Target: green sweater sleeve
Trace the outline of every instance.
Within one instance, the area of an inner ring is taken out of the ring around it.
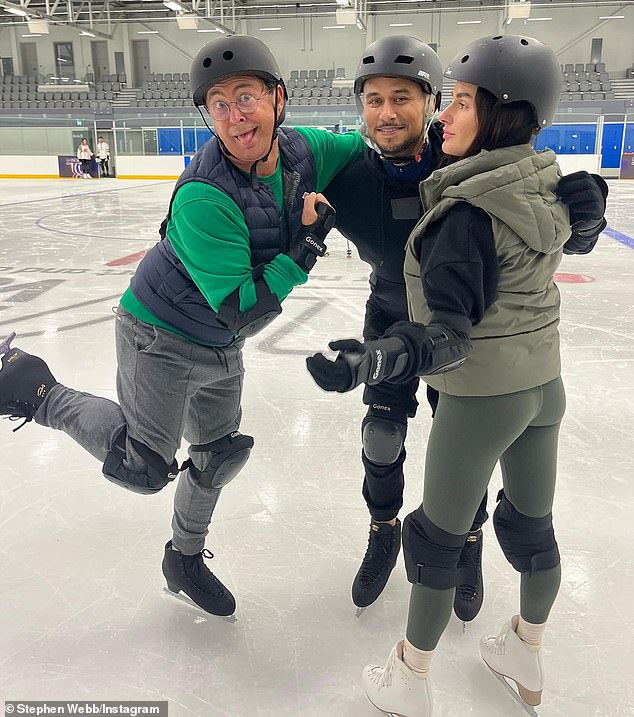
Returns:
[[[313,155],[315,163],[317,192],[321,192],[330,182],[337,173],[356,160],[364,153],[366,146],[364,139],[358,132],[349,132],[345,134],[335,134],[327,130],[305,127],[295,127],[296,131],[304,137]]]
[[[174,200],[167,235],[176,253],[186,268],[194,282],[211,307],[217,311],[228,295],[239,288],[241,310],[246,311],[256,304],[256,291],[252,277],[250,237],[243,215],[233,200],[216,188],[202,182],[189,182],[180,188]],[[343,135],[337,135],[327,131],[311,128],[296,128],[306,140],[315,162],[317,191],[322,191],[336,173],[356,160],[364,152],[365,144],[360,134],[353,132]],[[307,282],[307,276],[287,254],[279,254],[264,268],[263,277],[271,291],[282,302],[294,287]]]
[[[240,307],[243,311],[252,308],[256,302],[256,294],[252,274],[249,233],[242,214],[236,204],[220,190],[201,182],[189,182],[179,189],[172,207],[172,214],[167,230],[167,235],[176,253],[187,269],[192,279],[211,307],[217,311],[226,297],[239,287],[240,291]],[[287,255],[279,254],[265,267],[264,278],[270,289],[282,302],[294,286],[305,283],[308,277]]]

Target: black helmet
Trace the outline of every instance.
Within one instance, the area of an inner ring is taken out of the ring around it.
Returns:
[[[205,97],[208,89],[220,80],[232,75],[255,75],[268,82],[274,82],[283,86],[285,99],[287,92],[277,63],[269,48],[259,39],[246,35],[233,35],[216,39],[203,46],[192,61],[190,73],[190,87],[195,107],[205,105]]]
[[[369,45],[365,50],[361,58],[355,75],[354,90],[358,109],[362,112],[360,100],[365,80],[371,77],[382,76],[402,77],[418,83],[423,87],[424,92],[436,98],[436,106],[440,105],[440,95],[443,79],[442,65],[437,55],[430,46],[414,37],[402,35],[395,35],[382,38]]]
[[[511,35],[485,37],[472,43],[456,56],[445,71],[445,77],[483,87],[490,92],[503,104],[519,101],[528,102],[534,109],[537,129],[552,124],[560,97],[562,85],[562,73],[554,51],[549,47],[530,37]]]

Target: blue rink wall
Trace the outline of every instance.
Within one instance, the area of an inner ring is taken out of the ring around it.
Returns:
[[[596,153],[598,123],[573,123],[557,124],[542,131],[537,138],[535,145],[537,149],[551,148],[557,153],[562,170],[565,174],[582,169],[593,172],[600,172],[609,177],[618,176],[622,152],[634,152],[634,124],[621,122],[604,122],[602,128],[601,145]],[[115,154],[113,164],[118,178],[125,179],[177,179],[191,157],[212,135],[206,128],[162,127],[156,129],[156,153],[148,155]],[[22,154],[0,156],[0,178],[59,178],[58,156],[29,156],[27,165]]]
[[[597,125],[592,123],[579,123],[577,124],[558,124],[547,128],[541,131],[536,140],[535,145],[536,149],[552,149],[558,154],[594,154],[597,138]],[[603,126],[603,132],[600,151],[602,158],[601,167],[606,169],[619,167],[622,152],[634,152],[634,125],[630,124],[605,122]]]
[[[580,123],[578,124],[560,124],[547,128],[540,133],[535,144],[537,149],[549,148],[560,154],[594,154],[597,137],[597,124]],[[602,156],[601,168],[619,168],[621,152],[634,152],[634,125],[626,125],[622,123],[607,123],[603,124],[603,133],[600,152]],[[208,130],[201,128],[186,128],[181,132],[181,128],[158,128],[157,133],[159,155],[186,155],[194,153],[196,146],[200,147],[211,135]]]

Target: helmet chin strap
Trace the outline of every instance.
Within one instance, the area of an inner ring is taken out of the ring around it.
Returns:
[[[274,114],[275,120],[270,143],[266,154],[261,158],[255,161],[251,167],[249,175],[252,189],[257,190],[261,186],[257,178],[257,165],[259,161],[265,163],[268,159],[273,148],[274,143],[277,137],[277,132],[279,124],[278,115],[278,90],[279,84],[276,83],[274,91],[275,95],[274,106]]]

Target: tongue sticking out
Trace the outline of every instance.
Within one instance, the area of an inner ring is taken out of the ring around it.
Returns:
[[[244,145],[248,145],[252,141],[256,131],[255,129],[237,136],[235,139],[240,143]]]

